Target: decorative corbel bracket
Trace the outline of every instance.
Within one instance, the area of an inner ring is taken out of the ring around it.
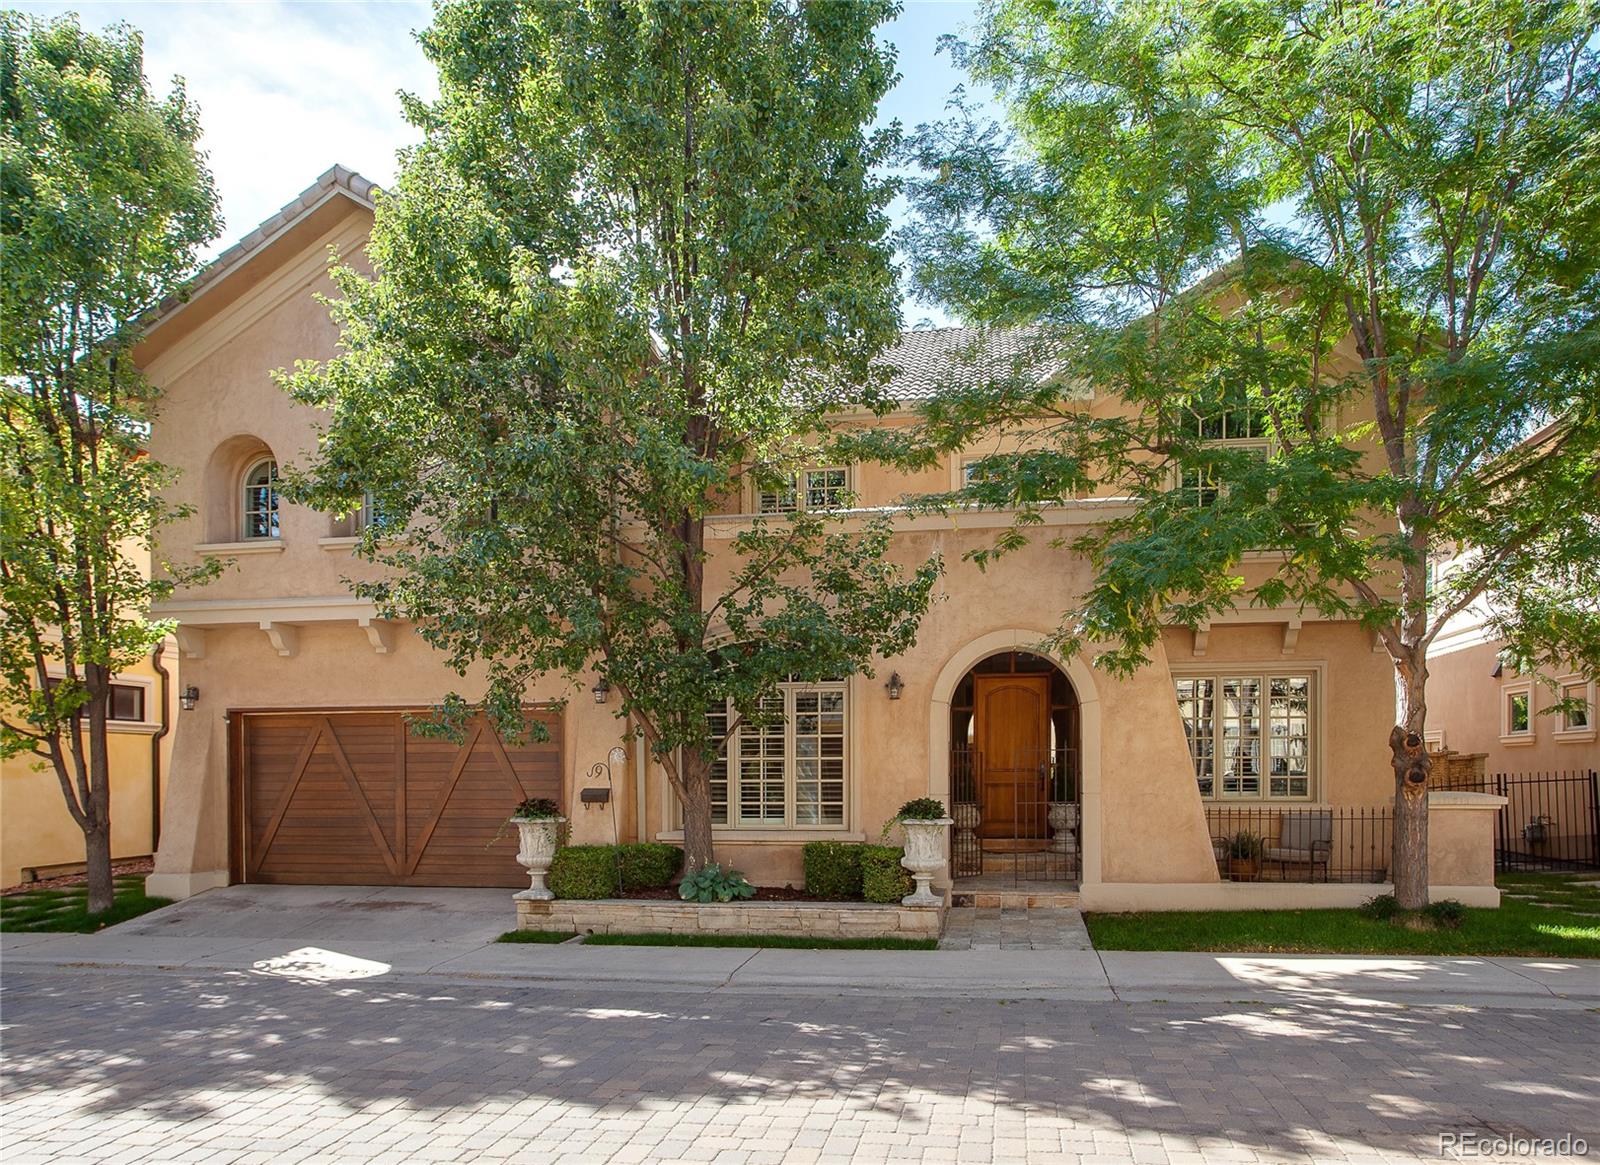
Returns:
[[[280,657],[291,657],[296,654],[298,645],[298,628],[292,625],[262,620],[260,627],[267,637],[272,647]]]
[[[206,645],[205,631],[199,628],[189,627],[179,625],[175,632],[181,656],[186,659],[201,659],[205,657]]]
[[[1282,654],[1289,655],[1296,651],[1298,638],[1302,628],[1302,618],[1298,615],[1291,615],[1286,622],[1283,635]]]
[[[1205,656],[1208,646],[1211,623],[1209,619],[1204,619],[1197,622],[1193,630],[1192,654],[1196,657],[1201,657]]]
[[[358,625],[365,633],[375,653],[380,655],[393,653],[395,646],[395,625],[390,621],[369,617],[363,617],[358,620]]]

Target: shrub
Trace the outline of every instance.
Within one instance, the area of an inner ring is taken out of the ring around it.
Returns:
[[[804,887],[809,894],[822,899],[847,899],[860,897],[863,891],[862,846],[834,841],[807,842],[803,847]]]
[[[1452,899],[1442,899],[1428,904],[1422,911],[1423,916],[1437,929],[1458,929],[1465,919],[1465,905],[1458,900]]]
[[[702,903],[727,902],[736,898],[747,899],[755,896],[757,890],[742,874],[729,868],[725,873],[719,863],[709,863],[682,880],[679,889],[680,899]]]
[[[1228,854],[1231,859],[1245,860],[1260,859],[1264,851],[1264,838],[1248,830],[1241,830],[1232,835],[1228,845]]]
[[[608,845],[563,846],[557,850],[547,877],[547,884],[558,899],[601,899],[615,896],[618,891],[616,847]]]
[[[513,818],[528,820],[544,820],[556,818],[561,816],[559,805],[554,800],[543,798],[523,800],[512,813]]]
[[[863,845],[858,847],[861,875],[862,894],[866,901],[880,903],[898,902],[913,891],[913,880],[909,872],[899,864],[904,852],[901,847],[882,845]]]
[[[1378,921],[1392,921],[1400,912],[1397,898],[1392,894],[1382,894],[1368,899],[1358,908],[1358,912],[1365,917]]]
[[[905,803],[897,813],[895,819],[902,822],[909,820],[930,820],[941,819],[946,816],[945,807],[942,801],[932,798],[917,798]]]
[[[621,884],[624,890],[629,890],[667,887],[678,873],[683,864],[683,852],[681,848],[663,843],[625,843],[614,847]]]

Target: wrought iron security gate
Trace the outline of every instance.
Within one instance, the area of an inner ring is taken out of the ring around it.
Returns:
[[[1489,774],[1481,778],[1458,779],[1441,785],[1441,789],[1493,793],[1508,799],[1496,817],[1495,863],[1497,872],[1572,871],[1600,869],[1600,772],[1591,770],[1553,772]]]
[[[1010,766],[988,768],[982,750],[958,745],[951,753],[952,876],[959,878],[985,877],[1017,883],[1032,881],[1077,881],[1081,873],[1081,821],[1077,749],[1029,750],[1029,755],[1012,757]]]

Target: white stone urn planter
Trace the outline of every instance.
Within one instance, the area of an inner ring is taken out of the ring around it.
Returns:
[[[1073,854],[1077,848],[1077,831],[1079,820],[1079,806],[1074,802],[1053,801],[1048,803],[1047,821],[1052,830],[1050,849],[1059,854]]]
[[[902,904],[909,907],[938,907],[942,900],[930,891],[929,882],[945,863],[945,832],[954,822],[949,816],[933,819],[905,819],[901,821],[905,835],[905,853],[901,860],[902,866],[911,872],[916,884],[914,892],[902,899]]]
[[[515,900],[545,901],[554,899],[554,894],[545,886],[545,879],[556,851],[561,827],[567,821],[563,816],[542,818],[512,817],[509,822],[517,827],[520,841],[517,860],[530,874],[530,887],[512,895]]]

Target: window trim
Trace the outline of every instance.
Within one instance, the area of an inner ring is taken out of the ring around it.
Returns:
[[[831,835],[848,832],[854,819],[856,790],[853,774],[859,770],[852,712],[854,693],[853,676],[837,680],[814,683],[797,681],[780,684],[785,706],[783,729],[783,771],[784,816],[782,822],[743,818],[741,814],[742,798],[738,746],[745,730],[743,725],[728,737],[718,757],[726,775],[726,822],[712,822],[715,835],[813,832]],[[793,705],[795,696],[804,691],[837,692],[843,696],[842,747],[840,757],[843,767],[839,823],[800,823],[796,821],[798,774]],[[726,714],[731,718],[735,713],[730,704]]]
[[[241,541],[249,543],[271,542],[281,540],[281,497],[277,485],[279,478],[279,465],[276,457],[269,453],[252,458],[239,478],[238,498],[240,507],[239,514],[239,533]],[[267,486],[270,496],[270,507],[268,511],[259,511],[251,508],[251,491],[261,487],[251,485],[251,479],[262,466],[268,466]],[[271,533],[261,534],[251,534],[251,514],[262,512],[270,514]]]
[[[1518,682],[1502,685],[1500,693],[1500,707],[1501,729],[1499,739],[1504,746],[1524,746],[1533,744],[1537,741],[1536,722],[1537,709],[1534,694],[1535,686],[1530,678]],[[1512,729],[1511,709],[1513,698],[1520,695],[1527,698],[1527,728],[1520,730]]]
[[[154,710],[155,690],[156,683],[154,678],[139,675],[118,673],[112,676],[112,686],[135,687],[143,690],[142,703],[143,718],[139,720],[114,719],[108,714],[105,727],[108,733],[150,735],[160,730],[160,720],[150,718]],[[50,679],[57,680],[66,678],[65,669],[50,667],[47,674]]]
[[[1587,724],[1575,726],[1570,724],[1567,713],[1563,712],[1559,715],[1554,735],[1557,743],[1572,743],[1591,742],[1597,739],[1596,713],[1597,709],[1596,683],[1576,673],[1571,673],[1556,678],[1557,691],[1560,698],[1565,699],[1569,690],[1580,687],[1587,706]]]
[[[1261,787],[1259,793],[1229,795],[1221,791],[1221,774],[1214,769],[1212,793],[1201,793],[1181,714],[1178,720],[1195,789],[1202,805],[1301,805],[1321,803],[1327,763],[1326,754],[1326,663],[1321,661],[1297,662],[1291,667],[1277,666],[1273,662],[1257,660],[1196,666],[1176,666],[1169,669],[1174,695],[1174,711],[1178,711],[1176,691],[1178,681],[1188,679],[1210,679],[1217,686],[1213,698],[1213,759],[1220,739],[1219,728],[1220,685],[1224,679],[1253,678],[1262,681]],[[1270,681],[1274,678],[1304,678],[1309,680],[1307,743],[1308,778],[1306,795],[1271,795],[1270,790]]]
[[[769,495],[780,498],[781,493],[763,490],[758,483],[752,482],[749,501],[751,514],[767,517],[806,512],[839,512],[848,509],[849,505],[814,507],[806,504],[809,487],[807,476],[814,473],[843,472],[844,483],[839,487],[847,496],[855,493],[855,466],[847,464],[818,463],[802,465],[787,475],[792,493],[792,505],[766,508],[764,498]]]

